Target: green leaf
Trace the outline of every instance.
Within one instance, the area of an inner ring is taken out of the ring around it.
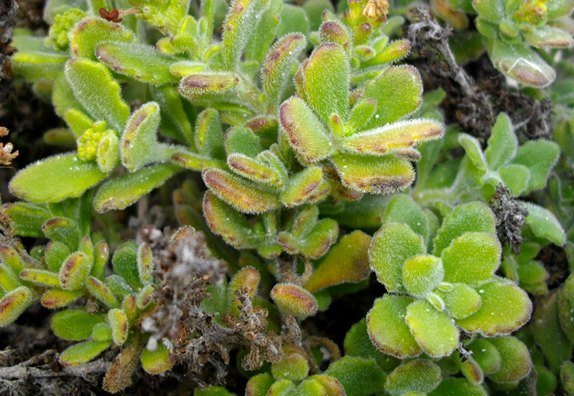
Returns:
[[[526,166],[530,170],[531,176],[528,182],[528,187],[525,193],[527,193],[544,188],[546,186],[549,174],[559,158],[560,149],[556,143],[550,141],[539,139],[541,140],[530,140],[520,147],[513,163]]]
[[[390,223],[382,226],[373,236],[369,249],[369,254],[370,264],[378,279],[386,288],[390,292],[400,291],[404,290],[402,283],[402,270],[404,262],[413,256],[425,253],[425,247],[422,237],[414,232],[408,225],[401,223]]]
[[[438,121],[427,119],[412,119],[414,120],[401,121],[389,124],[385,124],[384,126],[351,135],[343,140],[343,149],[350,152],[358,154],[383,155],[414,147],[418,143],[441,138],[444,132],[444,126]]]
[[[484,152],[489,168],[496,170],[502,166],[508,164],[516,155],[518,148],[518,140],[513,129],[512,122],[506,113],[500,113],[497,118],[495,124],[492,129],[491,135],[488,141],[487,148]]]
[[[307,162],[314,162],[319,161],[328,157],[333,153],[333,145],[330,135],[324,125],[308,106],[301,98],[292,96],[280,106],[279,111],[280,124],[283,132],[284,132],[290,145],[297,154]]]
[[[292,67],[296,61],[298,56],[305,47],[306,43],[305,36],[299,33],[293,33],[283,37],[274,44],[269,50],[266,56],[261,69],[261,77],[263,89],[269,99],[270,103],[274,105],[278,105],[282,93],[288,81]]]
[[[305,92],[301,94],[313,109],[325,123],[328,123],[332,114],[336,114],[346,120],[349,103],[350,66],[345,50],[337,44],[331,43],[325,43],[316,48],[302,67],[303,84]]]
[[[359,230],[356,230],[343,236],[336,245],[331,248],[328,253],[315,269],[309,279],[305,284],[305,288],[311,292],[314,293],[329,287],[345,283],[357,283],[368,278],[370,271],[368,256],[368,248],[371,240],[370,236]]]
[[[265,372],[263,373],[257,374],[249,378],[246,385],[245,394],[249,396],[265,396],[275,381],[275,380],[269,373]]]
[[[15,202],[13,203],[5,204],[3,207],[4,212],[10,217],[11,223],[11,227],[15,235],[26,237],[43,237],[43,232],[41,228],[42,224],[52,217],[48,210],[40,206],[24,202]]]
[[[131,78],[137,81],[153,85],[161,85],[178,82],[178,78],[172,75],[169,70],[170,65],[177,59],[157,51],[154,47],[134,43],[112,42],[106,42],[98,45],[95,52],[99,61],[107,65],[113,71]]]
[[[110,346],[111,341],[95,341],[90,340],[75,344],[69,347],[60,354],[59,360],[62,365],[67,366],[76,366],[90,361],[95,358]]]
[[[252,183],[231,174],[223,170],[209,168],[202,171],[202,177],[207,186],[216,196],[235,208],[235,209],[245,213],[261,213],[276,209],[280,206],[280,202],[275,194],[263,189]]]
[[[510,42],[506,40],[494,40],[489,51],[490,58],[494,66],[505,75],[516,80],[523,85],[536,88],[543,88],[551,84],[556,79],[556,73],[554,69],[546,63],[542,57],[525,43],[520,41]],[[492,2],[497,0],[488,0]]]
[[[428,360],[419,359],[415,359],[399,366],[388,375],[385,385],[385,390],[392,395],[401,395],[410,392],[420,392],[427,393],[432,391],[438,387],[442,380],[441,375],[440,367]]]
[[[441,256],[445,274],[445,281],[453,283],[466,283],[472,285],[476,285],[491,278],[500,265],[501,245],[495,236],[487,233],[479,232],[468,232],[453,240],[449,246],[443,250]]]
[[[254,234],[253,228],[248,222],[244,215],[234,210],[232,206],[228,205],[223,201],[218,198],[209,191],[205,193],[203,204],[203,212],[210,229],[216,234],[220,236],[230,245],[238,249],[255,248],[261,241],[259,237]]]
[[[288,283],[280,283],[275,285],[271,291],[270,295],[277,306],[282,313],[292,315],[301,320],[316,314],[318,306],[315,297],[307,290],[297,285]]]
[[[162,160],[157,139],[157,132],[160,122],[160,110],[159,105],[155,102],[149,102],[136,109],[128,120],[122,135],[120,145],[120,154],[122,163],[130,172],[134,172],[146,165],[153,162],[159,162]]]
[[[329,184],[324,180],[323,176],[322,167],[311,166],[292,176],[288,181],[284,189],[280,195],[280,200],[283,205],[289,208],[299,206],[305,204],[315,203],[320,201],[328,196],[330,189]]]
[[[46,270],[31,268],[27,268],[29,269],[25,269],[19,273],[19,277],[26,282],[43,287],[59,287],[59,279],[57,273]]]
[[[111,210],[121,210],[135,203],[143,196],[165,183],[165,181],[171,177],[181,169],[173,165],[163,164],[158,164],[145,167],[134,173],[123,174],[107,181],[99,188],[94,197],[93,204],[96,211],[102,213]]]
[[[407,65],[386,67],[377,77],[371,80],[366,84],[363,97],[375,99],[377,102],[376,115],[364,129],[377,127],[394,122],[415,112],[421,106],[423,87],[420,75],[415,67]]]
[[[115,344],[120,346],[124,344],[127,339],[128,335],[129,327],[128,319],[126,313],[122,309],[114,308],[109,311],[108,310],[107,319],[112,331],[112,338]]]
[[[225,21],[223,25],[223,35],[222,39],[223,55],[223,68],[226,70],[233,70],[237,67],[243,52],[252,34],[255,32],[253,28],[256,24],[258,20],[269,5],[269,0],[257,0],[253,1],[245,0],[234,0],[230,7]]]
[[[7,326],[14,322],[33,302],[33,295],[31,290],[23,285],[8,292],[1,297],[0,302],[0,328]]]
[[[92,60],[96,60],[96,48],[99,43],[106,42],[115,42],[132,43],[136,41],[135,35],[130,31],[126,29],[120,24],[108,22],[101,18],[85,18],[78,23],[70,34],[70,51],[74,57],[83,58],[88,58]]]
[[[306,358],[301,353],[284,353],[282,358],[277,362],[271,364],[271,373],[276,380],[285,379],[292,381],[298,382],[306,378],[309,372],[309,365]]]
[[[366,359],[361,357],[345,356],[340,359],[332,363],[324,373],[337,379],[342,384],[345,389],[346,396],[368,396],[379,392],[384,386],[386,375],[376,363],[374,359]]]
[[[467,232],[485,232],[493,235],[496,233],[495,218],[492,212],[486,204],[482,202],[472,202],[459,205],[444,218],[443,223],[436,236],[434,242],[434,249],[433,254],[438,257],[446,247],[456,238]]]
[[[86,288],[89,293],[96,299],[100,302],[108,307],[113,308],[118,307],[119,303],[111,290],[105,283],[98,279],[90,275],[86,281]]]
[[[160,374],[167,371],[171,369],[175,363],[174,357],[173,359],[170,353],[166,346],[162,343],[158,343],[157,347],[154,351],[144,348],[140,357],[140,361],[144,370],[148,373],[153,375]]]
[[[67,54],[52,52],[47,49],[41,52],[40,51],[28,52],[16,52],[11,59],[14,75],[22,77],[29,81],[56,80],[61,73],[66,62],[69,58]]]
[[[407,292],[411,295],[423,298],[442,282],[444,277],[445,271],[439,258],[429,255],[416,255],[406,260],[402,268],[402,283]]]
[[[358,357],[374,359],[377,363],[385,372],[394,369],[399,364],[399,360],[389,355],[384,354],[377,349],[370,340],[367,330],[366,318],[364,318],[353,325],[347,333],[344,340],[344,351],[346,356],[358,356]]]
[[[531,175],[530,170],[526,167],[522,165],[514,164],[510,164],[505,166],[504,166],[499,169],[499,175],[503,182],[509,189],[513,196],[517,197],[521,195],[526,191]]]
[[[47,289],[42,295],[40,299],[41,305],[46,308],[51,309],[56,309],[65,307],[79,298],[84,296],[83,290],[71,291],[59,289]]]
[[[59,202],[65,199],[79,197],[87,190],[105,179],[106,174],[100,171],[96,164],[91,162],[82,162],[72,153],[52,156],[34,163],[19,171],[11,180],[9,186],[11,193],[21,199],[36,203],[48,203]]]
[[[480,368],[485,376],[488,376],[500,370],[502,363],[502,358],[497,348],[488,340],[479,338],[472,342],[468,347],[469,350],[472,354],[473,359],[479,364]]]
[[[215,158],[224,158],[225,156],[223,133],[218,111],[214,109],[208,108],[203,111],[197,116],[195,132],[195,144],[200,153]]]
[[[413,182],[415,177],[414,170],[409,161],[396,157],[390,156],[378,157],[348,154],[339,154],[334,156],[331,160],[337,171],[344,186],[362,192],[374,194],[389,194],[398,191],[407,187]]]
[[[489,376],[490,380],[500,383],[515,383],[525,378],[531,371],[533,367],[531,358],[527,346],[515,337],[499,337],[489,340],[496,348],[500,354],[502,362],[499,370]]]
[[[60,217],[52,217],[51,219],[45,222],[42,226],[42,230],[46,238],[64,243],[70,249],[74,250],[78,247],[79,241],[81,237],[78,224],[74,221],[68,218]]]
[[[552,212],[540,206],[527,202],[521,202],[529,212],[525,219],[525,223],[529,226],[531,230],[536,237],[545,239],[559,246],[563,246],[566,241],[566,235],[562,226],[559,221]]]
[[[50,324],[52,330],[56,336],[67,341],[80,341],[89,338],[92,332],[92,328],[97,324],[103,322],[103,318],[102,315],[93,314],[81,309],[69,309],[55,313],[52,317]]]
[[[465,378],[448,378],[443,380],[437,388],[428,395],[431,396],[456,396],[460,395],[469,396],[487,396],[488,394],[483,387],[473,384]]]
[[[137,244],[132,240],[128,240],[119,245],[116,249],[112,257],[112,264],[114,273],[118,275],[132,288],[136,290],[142,287],[139,277],[137,265]]]
[[[496,280],[483,284],[477,288],[478,292],[481,296],[482,302],[480,309],[474,314],[466,318],[458,320],[457,323],[464,331],[475,333],[479,333],[485,336],[489,337],[502,334],[507,334],[518,329],[529,320],[532,310],[532,304],[526,293],[517,286],[511,283]]]
[[[542,351],[550,369],[554,372],[558,372],[562,362],[570,360],[572,349],[572,344],[562,330],[560,324],[559,320],[557,298],[559,293],[553,292],[537,301],[532,321],[530,326],[537,346]]]
[[[374,345],[382,352],[396,357],[401,359],[418,356],[422,352],[420,347],[411,333],[404,319],[407,311],[407,307],[414,301],[409,297],[386,294],[381,298],[376,299],[372,308],[367,315],[367,327],[369,336]]]
[[[424,237],[427,241],[429,237],[429,226],[427,217],[420,205],[409,195],[405,194],[395,194],[388,202],[384,209],[383,216],[383,223],[391,223],[395,222],[400,223],[405,223],[410,226],[413,231]]]
[[[129,117],[129,107],[123,100],[121,96],[121,90],[119,85],[105,66],[99,63],[82,58],[71,59],[66,63],[65,70],[66,77],[77,99],[93,118],[97,120],[104,120],[117,131],[122,130]]]
[[[68,256],[62,265],[59,271],[59,281],[61,289],[73,291],[82,288],[90,272],[93,262],[89,259],[87,255],[82,252],[74,252]]]
[[[498,23],[502,17],[506,14],[504,6],[504,2],[500,0],[473,0],[472,5],[475,11],[482,17],[489,21],[494,23]]]
[[[445,291],[439,291],[437,292],[444,301],[446,309],[453,318],[458,319],[463,319],[477,312],[482,303],[481,298],[479,293],[468,285],[459,283],[452,285],[452,287]]]
[[[284,4],[281,11],[276,33],[277,37],[280,37],[293,32],[300,32],[308,36],[310,29],[310,23],[306,13],[300,6],[289,4]]]
[[[438,358],[448,356],[458,347],[460,334],[458,329],[450,318],[445,312],[436,310],[429,302],[422,300],[417,300],[408,306],[405,320],[409,328],[417,343],[426,354],[434,358]]]
[[[227,156],[227,164],[233,172],[250,180],[259,183],[268,185],[274,187],[282,187],[283,183],[282,174],[277,172],[267,164],[259,160],[240,153],[232,153]],[[269,154],[274,156],[275,155],[269,152]]]
[[[486,162],[486,159],[482,151],[479,141],[475,138],[469,135],[464,134],[460,134],[458,140],[461,145],[464,149],[468,157],[474,166],[483,174],[487,171],[488,166]]]

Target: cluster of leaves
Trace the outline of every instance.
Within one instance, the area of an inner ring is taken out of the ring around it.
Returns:
[[[541,50],[569,48],[574,45],[571,23],[569,17],[574,7],[574,3],[568,0],[549,1],[543,0],[529,0],[525,1],[505,0],[432,0],[433,8],[436,14],[457,29],[463,30],[468,28],[469,23],[467,13],[474,17],[474,25],[483,38],[484,45],[493,64],[499,71],[527,86],[536,87],[546,87],[556,79],[556,73]]]
[[[244,376],[247,395],[480,395],[538,389],[539,394],[550,394],[558,387],[574,393],[573,337],[574,279],[564,263],[558,272],[544,254],[561,246],[571,269],[574,262],[573,127],[572,99],[567,95],[574,73],[569,65],[538,50],[571,46],[566,20],[574,4],[570,1],[430,1],[434,12],[459,29],[469,28],[467,13],[475,16],[468,51],[476,36],[498,70],[526,85],[543,88],[557,78],[553,65],[569,78],[566,87],[526,91],[534,97],[551,96],[557,104],[555,139],[520,141],[510,117],[500,113],[485,145],[455,126],[446,127],[440,106],[445,91],[423,92],[423,81],[416,68],[401,63],[411,48],[399,28],[406,21],[383,0],[307,1],[300,6],[276,0],[204,0],[198,3],[187,0],[49,0],[44,15],[50,27],[45,38],[21,29],[13,38],[12,66],[16,77],[33,84],[35,94],[52,105],[66,126],[45,132],[43,141],[69,151],[44,158],[19,170],[9,183],[10,192],[21,201],[5,204],[0,219],[0,327],[11,325],[35,302],[53,311],[50,324],[56,337],[77,342],[61,352],[59,362],[66,366],[81,365],[97,358],[112,361],[102,384],[105,390],[118,393],[130,385],[139,361],[147,373],[179,376],[182,370],[197,395],[231,395],[223,385],[230,375]],[[145,224],[147,203],[161,201],[162,214],[171,211],[166,195],[172,194],[175,217],[181,227],[167,235]],[[333,300],[352,301],[359,295],[369,298],[363,319],[351,326],[344,313],[331,310]],[[312,320],[317,313],[336,327],[350,326],[341,350]],[[130,237],[124,215],[137,203],[139,235]],[[371,270],[385,292],[375,296]],[[527,293],[539,296],[534,305]]]

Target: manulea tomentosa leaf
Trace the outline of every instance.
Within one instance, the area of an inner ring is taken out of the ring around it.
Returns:
[[[518,140],[514,132],[511,120],[505,113],[502,113],[497,116],[496,122],[492,129],[491,135],[489,139],[487,148],[484,152],[486,160],[490,168],[498,170],[502,166],[510,162],[516,155],[518,148]]]
[[[136,39],[135,35],[130,31],[126,29],[120,24],[112,23],[100,18],[83,18],[75,27],[70,36],[70,50],[73,56],[80,58],[96,59],[96,48],[99,43],[106,42],[116,42],[133,43]]]
[[[106,42],[97,46],[96,51],[96,55],[99,60],[116,72],[127,76],[135,80],[154,85],[161,85],[178,82],[178,78],[170,73],[169,66],[177,59],[160,52],[150,46],[132,43],[112,42]]]
[[[560,223],[553,213],[543,207],[527,202],[522,202],[528,211],[528,214],[525,219],[525,222],[536,237],[545,239],[561,247],[566,241],[566,235]]]
[[[22,199],[37,203],[47,203],[58,202],[68,198],[80,197],[88,189],[96,185],[106,178],[106,174],[101,171],[94,162],[81,162],[73,152],[50,157],[32,164],[17,173],[10,182],[9,186],[12,193]]]
[[[410,162],[401,158],[392,156],[379,157],[353,154],[338,154],[330,158],[337,171],[344,186],[362,192],[374,194],[388,194],[405,188],[411,184],[415,177],[414,170]]]
[[[408,225],[401,223],[390,223],[382,226],[374,235],[371,241],[369,249],[369,257],[371,267],[377,276],[377,279],[391,292],[404,290],[402,283],[402,270],[404,262],[411,257],[422,254],[426,252],[425,246],[422,237],[414,232]]]
[[[471,285],[476,285],[491,278],[500,264],[501,248],[499,241],[494,235],[486,233],[468,232],[453,240],[449,246],[443,250],[441,256],[445,274],[445,281],[453,283],[465,283]]]
[[[145,167],[136,172],[124,174],[106,181],[98,190],[94,197],[93,204],[96,211],[100,212],[123,209],[131,205],[144,195],[163,184],[169,178],[182,169],[173,165],[165,164],[159,164]]]
[[[313,293],[324,289],[328,287],[350,282],[355,283],[367,278],[370,271],[368,259],[368,248],[371,238],[366,234],[361,231],[357,230],[349,234],[343,236],[336,245],[333,246],[327,255],[320,263],[306,283],[305,288]]]
[[[161,162],[161,158],[160,145],[157,141],[157,129],[160,123],[160,110],[159,105],[155,102],[149,102],[142,106],[134,112],[128,121],[121,137],[120,146],[121,159],[122,163],[130,172],[134,172],[151,162]]]
[[[410,148],[419,141],[428,141],[442,137],[444,130],[443,124],[435,120],[425,119],[413,119],[415,120],[402,121],[389,124],[370,130],[357,133],[345,138],[342,143],[344,149],[350,152],[360,154],[383,155],[395,152]]]
[[[291,70],[290,70],[300,53],[304,49],[306,42],[305,36],[299,33],[292,33],[281,38],[269,51],[264,61],[261,71],[261,76],[263,88],[269,99],[272,104],[276,105],[281,97],[281,94]]]
[[[32,292],[28,287],[20,286],[4,294],[0,300],[0,327],[6,326],[14,322],[28,307],[33,301],[33,296]]]
[[[497,337],[488,341],[498,350],[501,357],[501,368],[489,376],[490,379],[499,383],[514,383],[519,381],[526,377],[532,370],[532,362],[528,348],[523,342],[514,337]]]
[[[105,66],[99,63],[83,58],[70,59],[66,64],[65,69],[66,77],[77,99],[91,116],[98,120],[104,120],[117,131],[121,131],[129,117],[129,107],[122,99],[119,85],[113,78],[111,74]]]
[[[448,315],[443,311],[439,311],[428,302],[423,300],[417,300],[408,306],[406,312],[405,321],[416,341],[423,351],[431,357],[438,358],[450,355],[458,347],[460,334],[458,329]]]
[[[324,122],[327,124],[332,114],[336,114],[345,119],[347,115],[349,100],[350,67],[345,50],[337,44],[333,43],[326,43],[316,48],[307,61],[303,64],[301,72],[303,81],[301,88],[305,91],[298,93],[305,99]]]
[[[364,98],[371,98],[376,100],[376,114],[370,121],[366,129],[384,125],[391,122],[394,122],[415,112],[419,107],[421,103],[423,89],[420,75],[415,67],[404,65],[399,66],[392,66],[384,69],[379,76],[365,84]]]
[[[429,360],[415,359],[400,365],[389,374],[386,380],[385,386],[385,390],[392,395],[403,395],[412,392],[421,392],[425,394],[434,390],[441,382],[441,371],[439,366]]]
[[[407,307],[415,300],[410,297],[386,294],[384,297],[375,300],[373,307],[367,315],[367,327],[369,336],[374,345],[381,351],[385,353],[402,359],[404,358],[417,356],[422,352],[420,347],[411,333],[404,319],[407,311]]]
[[[276,194],[263,189],[252,183],[235,176],[223,170],[207,168],[203,171],[202,176],[204,181],[211,191],[221,199],[238,210],[247,213],[262,213],[279,208],[280,204]]]
[[[494,215],[487,205],[481,202],[473,202],[462,204],[458,206],[446,216],[440,229],[434,241],[434,250],[433,254],[437,256],[441,254],[444,249],[456,238],[462,235],[466,232],[483,232],[495,235],[496,231]]]
[[[469,332],[478,333],[489,336],[508,334],[516,330],[526,323],[530,317],[532,309],[532,304],[526,293],[513,283],[495,279],[487,282],[481,285],[476,288],[481,297],[482,303],[478,311],[474,314],[466,318],[458,320],[457,323],[462,329]]]
[[[560,153],[560,149],[556,143],[546,140],[530,140],[519,148],[517,154],[511,163],[526,166],[530,171],[530,177],[528,181],[528,187],[523,194],[544,188],[546,185],[549,173],[556,163]]]
[[[282,129],[296,153],[302,157],[306,162],[315,162],[329,157],[333,152],[333,145],[330,135],[323,124],[304,101],[297,97],[292,97],[281,105],[279,112],[280,122]]]
[[[229,244],[238,249],[243,249],[254,248],[262,241],[258,236],[254,234],[252,226],[248,222],[244,215],[238,212],[231,206],[227,204],[215,196],[216,195],[209,191],[205,193],[203,203],[203,213],[210,228],[215,234],[219,235]]]

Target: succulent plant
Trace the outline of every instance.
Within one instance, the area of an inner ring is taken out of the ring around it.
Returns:
[[[0,208],[0,328],[25,322],[37,304],[47,309],[52,333],[62,341],[53,376],[45,374],[31,386],[74,376],[91,378],[93,366],[103,375],[103,390],[120,393],[132,385],[196,395],[473,395],[574,393],[574,323],[574,230],[572,89],[570,0],[431,0],[431,11],[459,31],[448,43],[449,32],[423,12],[402,17],[413,1],[360,0],[283,2],[279,0],[48,0],[43,15],[50,28],[43,32],[15,29],[10,57],[15,84],[30,83],[34,94],[62,120],[36,139],[17,131],[10,142],[0,143],[0,164],[19,168],[7,186],[15,199]],[[529,104],[555,104],[537,133],[520,134],[532,116]],[[463,125],[461,111],[482,115],[479,104],[499,103],[486,111],[477,126],[488,125],[481,135]],[[496,70],[522,84],[512,87],[481,59],[465,68],[458,64],[477,59],[485,49]],[[0,391],[16,392],[0,366]],[[470,99],[467,107],[452,104],[462,97]],[[142,372],[158,376],[152,381],[139,379]],[[7,138],[8,130],[0,126],[0,137]],[[0,60],[11,50],[1,47]],[[21,366],[39,364],[32,358]],[[457,83],[465,94],[456,96]]]
[[[461,330],[471,334],[479,334],[487,337],[508,334],[518,329],[529,320],[532,306],[527,294],[510,281],[495,276],[501,257],[501,247],[496,237],[494,215],[483,203],[475,202],[457,206],[445,217],[432,242],[430,255],[425,240],[429,232],[422,234],[416,231],[429,226],[421,209],[416,223],[398,223],[391,221],[384,224],[374,236],[369,249],[371,267],[389,293],[377,300],[367,317],[367,326],[371,340],[381,351],[399,358],[414,357],[424,353],[433,358],[439,358],[451,355],[459,347]]]

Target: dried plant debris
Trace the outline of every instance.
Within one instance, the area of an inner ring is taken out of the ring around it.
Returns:
[[[522,229],[525,223],[525,219],[528,214],[528,210],[517,200],[512,197],[509,189],[502,184],[498,184],[496,191],[492,197],[490,202],[490,206],[494,213],[496,220],[496,229],[499,240],[503,243],[508,243],[515,254],[520,253],[520,246],[522,242]]]
[[[527,139],[548,137],[551,132],[550,120],[552,111],[551,103],[547,100],[538,100],[528,96],[514,88],[507,86],[501,75],[492,67],[492,63],[484,56],[464,67],[457,63],[449,45],[453,32],[450,26],[443,27],[432,15],[429,9],[420,7],[409,8],[408,18],[412,21],[408,27],[408,36],[413,46],[414,60],[422,73],[424,82],[431,87],[444,89],[448,94],[442,105],[449,121],[457,123],[463,131],[468,132],[482,141],[486,141],[497,114],[502,111],[507,112]]]

